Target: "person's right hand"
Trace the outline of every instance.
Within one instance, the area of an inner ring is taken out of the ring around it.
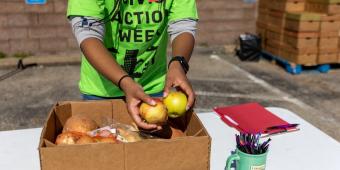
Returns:
[[[149,130],[154,129],[159,129],[162,127],[155,125],[157,124],[149,124],[143,120],[140,116],[139,109],[141,103],[144,102],[150,105],[155,105],[156,103],[150,96],[146,94],[141,86],[135,82],[132,78],[128,77],[128,78],[123,79],[121,83],[121,87],[125,94],[127,105],[127,107],[128,111],[132,118],[139,127],[145,129]]]

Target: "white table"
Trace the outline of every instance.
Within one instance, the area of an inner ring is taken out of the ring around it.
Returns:
[[[340,143],[335,140],[318,129],[295,114],[285,109],[272,107],[267,109],[278,116],[290,123],[299,123],[300,131],[274,136],[273,136],[270,144],[266,170],[340,170]],[[235,149],[236,144],[235,139],[236,130],[230,128],[220,120],[219,116],[215,113],[202,113],[198,115],[212,138],[211,157],[211,170],[224,170],[226,159]]]
[[[267,170],[340,170],[340,143],[339,143],[324,133],[293,113],[287,110],[279,108],[269,108],[267,109],[276,114],[280,117],[291,123],[299,123],[301,130],[297,132],[272,137],[272,140],[267,161]],[[32,129],[0,132],[0,169],[13,170],[40,170],[38,149],[37,151],[41,128]],[[229,127],[221,121],[217,114],[212,113],[200,113],[198,114],[204,125],[207,129],[212,138],[211,165],[211,170],[223,170],[225,166],[225,162],[227,158],[235,148],[235,130]]]
[[[40,127],[35,129],[20,130],[10,131],[4,131],[0,132],[0,169],[7,170],[39,170],[40,168],[39,156],[38,147],[40,137],[41,129]]]

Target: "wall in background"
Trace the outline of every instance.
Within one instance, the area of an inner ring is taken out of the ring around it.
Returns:
[[[255,32],[256,10],[256,3],[246,3],[242,0],[197,0],[197,5],[198,5],[200,21],[199,24],[199,29],[197,37],[198,41],[198,44],[202,45],[217,46],[222,46],[226,44],[233,44],[240,34],[246,32]]]
[[[24,0],[0,0],[0,51],[10,54],[21,52],[29,52],[43,54],[57,54],[71,51],[78,48],[76,42],[73,37],[71,30],[66,18],[65,13],[67,4],[67,0],[48,0],[45,5],[26,5]]]
[[[46,5],[26,5],[23,0],[0,0],[0,51],[8,54],[12,54],[20,52],[29,52],[40,55],[49,54],[60,54],[78,51],[77,45],[65,16],[67,4],[67,0],[47,0]],[[200,18],[199,25],[199,29],[197,37],[197,44],[209,46],[224,46],[222,45],[233,43],[239,34],[243,32],[253,32],[255,29],[255,5],[250,3],[245,3],[241,0],[197,0]]]

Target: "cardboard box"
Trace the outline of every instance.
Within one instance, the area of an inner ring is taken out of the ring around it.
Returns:
[[[256,33],[261,39],[261,44],[262,48],[265,48],[267,39],[266,34],[267,33],[266,26],[263,24],[259,22],[257,22],[256,25]]]
[[[86,115],[93,119],[100,125],[107,121],[113,119],[126,124],[130,124],[132,120],[127,112],[125,104],[122,100],[105,100],[107,101],[75,102],[60,102],[56,104],[50,112],[42,132],[39,147],[41,170],[53,170],[57,169],[68,170],[104,170],[108,169],[123,170],[169,170],[180,169],[185,170],[192,169],[207,170],[210,166],[210,150],[211,140],[206,130],[195,113],[187,113],[185,117],[175,120],[176,124],[182,128],[187,136],[173,139],[153,139],[143,140],[139,142],[115,144],[111,143],[101,143],[82,145],[78,145],[56,146],[53,144],[57,136],[62,130],[64,124],[70,116],[79,114]]]
[[[316,65],[317,63],[318,48],[315,46],[303,46],[299,48],[296,47],[296,45],[292,45],[285,43],[283,43],[283,45],[280,51],[282,58],[283,58],[292,63],[297,64],[301,64],[307,66],[312,65]]]
[[[339,44],[338,42],[338,63],[340,63],[340,32],[339,30],[339,35],[338,40]]]
[[[306,0],[309,2],[320,3],[325,4],[340,3],[340,0]]]
[[[319,44],[318,47],[319,49],[317,62],[319,63],[317,64],[326,64],[337,63],[338,61],[339,43],[339,39],[338,32],[320,32]]]
[[[320,52],[324,52],[329,53],[329,52],[334,53],[332,52],[336,53],[338,50],[339,42],[339,38],[337,37],[323,37],[325,36],[319,38],[319,40],[318,47]]]
[[[263,23],[267,23],[268,13],[269,12],[265,9],[259,9],[257,15],[257,21]]]
[[[270,39],[268,37],[266,47],[268,47],[267,50],[269,52],[273,55],[277,56],[281,56],[281,47],[283,46],[282,43],[282,42],[276,40]]]
[[[339,36],[339,31],[329,31],[327,32],[321,32],[319,33],[319,37],[322,37],[320,38],[325,37],[339,37],[340,35]]]
[[[339,13],[338,15],[332,15],[324,14],[326,15],[321,15],[321,19],[320,32],[335,32],[340,30],[340,17]]]
[[[291,30],[294,31],[301,31],[299,32],[306,31],[310,31],[315,32],[319,31],[320,27],[320,21],[321,17],[320,14],[305,12],[299,13],[287,12],[286,17],[285,25],[285,29]]]
[[[340,14],[340,3],[329,3],[331,4],[321,3],[307,2],[306,5],[306,11],[313,12],[321,13],[332,14]]]
[[[316,54],[320,51],[318,50],[320,49],[313,47],[297,48],[288,44],[284,43],[283,44],[282,48],[291,52],[291,53],[300,54]]]
[[[268,7],[268,2],[271,2],[268,0],[259,0],[258,5],[259,9],[267,9]]]
[[[286,13],[279,11],[274,10],[270,10],[269,12],[268,10],[267,23],[267,28],[270,30],[277,32],[284,30],[285,21]]]
[[[318,64],[327,64],[338,63],[338,53],[336,52],[332,53],[320,53],[318,54],[318,58],[317,60]]]
[[[276,10],[284,12],[300,12],[304,11],[305,5],[305,0],[273,0],[269,2],[271,4],[266,7],[273,10]]]
[[[301,50],[292,50],[283,48],[283,50],[281,50],[281,56],[288,61],[295,64],[300,64],[308,66],[309,65],[316,65],[317,55],[317,53],[313,53],[301,52]]]
[[[270,45],[271,44],[267,44],[265,48],[266,51],[270,53],[270,54],[275,56],[279,56],[279,49]]]
[[[285,30],[284,39],[284,43],[285,43],[295,48],[299,48],[297,49],[303,48],[317,48],[318,44],[318,40],[319,34],[318,32],[298,32],[287,30]]]
[[[283,32],[279,32],[268,30],[267,33],[267,38],[273,40],[281,42],[283,42],[283,33],[285,32],[281,31]]]

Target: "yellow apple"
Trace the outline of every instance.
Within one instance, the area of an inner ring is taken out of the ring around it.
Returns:
[[[182,116],[186,113],[187,99],[186,95],[185,94],[181,92],[173,91],[174,92],[170,92],[166,98],[163,101],[168,111],[168,116],[172,118],[176,118]]]
[[[142,103],[140,107],[140,114],[143,119],[147,122],[153,124],[159,124],[159,125],[163,124],[167,121],[168,115],[166,107],[160,100],[156,100],[156,105],[152,106],[147,104],[148,103]]]

